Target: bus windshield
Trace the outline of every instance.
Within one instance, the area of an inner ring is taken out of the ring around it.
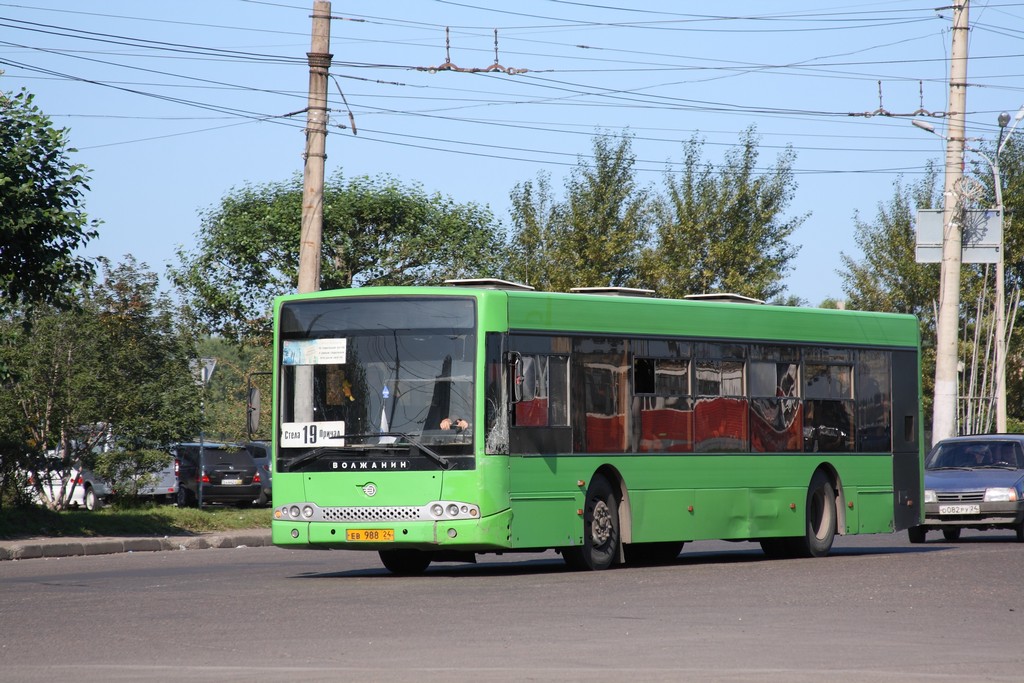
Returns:
[[[311,453],[343,454],[364,451],[407,453],[413,447],[432,456],[472,454],[473,386],[475,353],[474,304],[471,298],[405,298],[321,299],[283,304],[280,314],[280,399],[279,468],[286,468],[289,462],[309,462]]]

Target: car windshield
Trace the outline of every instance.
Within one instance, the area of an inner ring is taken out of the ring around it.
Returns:
[[[323,299],[285,305],[281,312],[280,443],[285,458],[299,457],[298,449],[328,448],[363,449],[370,447],[407,448],[412,443],[433,447],[440,445],[455,447],[447,453],[471,453],[475,345],[473,300],[456,298],[411,298]]]
[[[970,469],[990,467],[1019,469],[1024,468],[1024,452],[1018,441],[980,440],[974,441],[963,440],[959,441],[940,442],[930,454],[926,462],[926,470],[951,469]]]

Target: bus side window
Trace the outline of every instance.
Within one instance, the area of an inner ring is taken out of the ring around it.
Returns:
[[[517,400],[514,405],[514,426],[524,427],[568,426],[568,356],[559,356],[516,354],[518,358],[514,378]]]
[[[519,426],[548,426],[547,363],[547,356],[522,355],[520,363],[520,372],[516,377],[519,393],[519,399],[515,405],[515,414],[514,425]]]

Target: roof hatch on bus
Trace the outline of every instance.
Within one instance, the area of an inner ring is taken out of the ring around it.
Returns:
[[[570,290],[573,293],[618,296],[647,297],[653,297],[656,291],[649,289],[636,288],[617,286],[609,286],[607,287],[577,287]]]
[[[444,281],[445,285],[460,287],[465,287],[482,289],[503,290],[534,291],[534,287],[529,285],[493,278],[470,278],[468,279],[449,279]]]
[[[734,293],[708,293],[706,294],[697,294],[687,295],[682,298],[686,300],[714,302],[731,303],[765,304],[766,302],[762,300]]]

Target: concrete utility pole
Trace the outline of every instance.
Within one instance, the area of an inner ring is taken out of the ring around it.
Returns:
[[[933,408],[932,443],[957,434],[956,420],[958,395],[958,347],[962,237],[960,209],[961,205],[959,188],[963,172],[967,73],[969,0],[962,0],[954,8],[950,70],[947,145],[945,167],[942,255],[937,330],[935,384]]]
[[[304,183],[302,207],[298,281],[298,292],[303,293],[318,291],[320,287],[321,247],[322,241],[324,172],[326,155],[325,150],[328,113],[327,102],[328,74],[333,56],[330,52],[330,37],[331,3],[326,0],[314,0],[313,6],[311,51],[307,53],[309,73],[306,138],[304,158]]]

